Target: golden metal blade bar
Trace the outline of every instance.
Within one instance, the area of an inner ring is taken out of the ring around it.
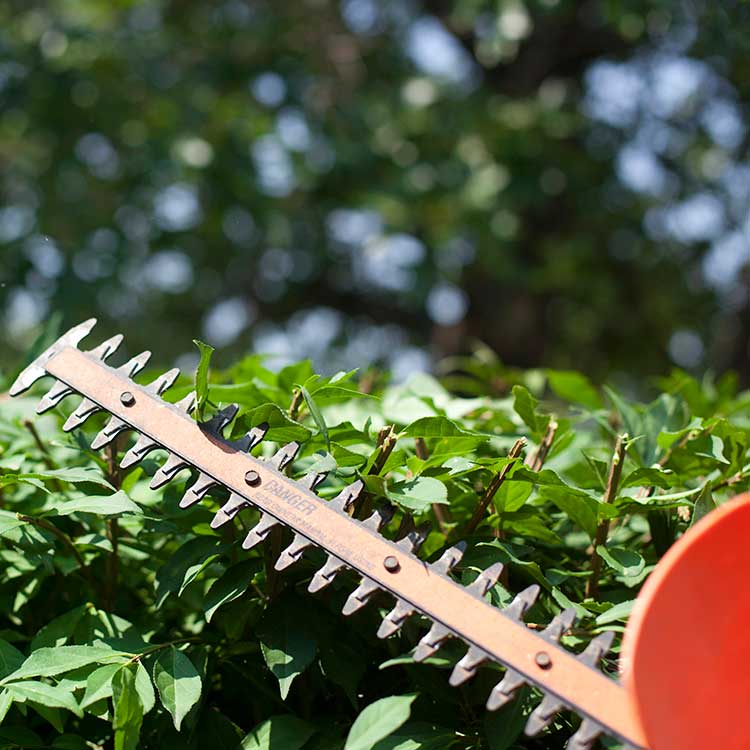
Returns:
[[[148,393],[120,373],[83,352],[69,347],[52,357],[46,365],[46,371],[219,482],[347,564],[447,628],[465,642],[487,652],[494,659],[524,675],[531,682],[560,698],[577,712],[603,725],[615,736],[637,747],[646,747],[641,728],[624,689],[617,682],[578,661],[574,655],[543,640],[521,622],[514,621],[446,577],[436,574],[428,565],[334,508],[263,462],[203,432],[195,421],[158,397]],[[252,488],[244,481],[247,471],[256,471],[261,483],[254,477]],[[131,392],[136,399],[123,398],[130,406],[122,404],[121,394]],[[535,658],[543,651],[548,658]]]

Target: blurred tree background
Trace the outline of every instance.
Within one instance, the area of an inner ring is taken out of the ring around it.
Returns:
[[[750,84],[750,3],[727,0],[586,0],[299,0],[280,2],[253,0],[0,0],[0,308],[3,369],[8,370],[54,310],[62,312],[67,325],[96,314],[105,329],[124,331],[131,349],[151,347],[165,360],[188,364],[196,335],[224,349],[220,361],[252,348],[269,354],[274,365],[309,355],[323,371],[382,363],[400,376],[483,341],[510,365],[580,367],[595,376],[662,372],[672,364],[698,371],[734,367],[747,377],[750,322],[750,166],[747,119]]]

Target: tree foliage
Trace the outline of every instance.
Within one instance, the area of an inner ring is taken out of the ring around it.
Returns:
[[[356,580],[343,573],[324,594],[313,596],[303,590],[324,556],[313,550],[282,576],[272,567],[286,534],[271,535],[264,548],[244,552],[238,543],[258,513],[248,509],[216,532],[208,525],[223,500],[220,493],[185,511],[178,508],[186,473],[156,493],[147,484],[163,457],[156,453],[125,474],[114,468],[126,442],[102,457],[86,447],[101,424],[93,417],[82,432],[64,434],[59,427],[71,404],[32,420],[35,399],[0,400],[0,747],[217,747],[250,750],[382,750],[562,748],[577,719],[563,714],[539,740],[523,739],[522,728],[536,698],[530,691],[496,714],[484,714],[484,699],[502,672],[490,665],[461,690],[447,687],[447,671],[463,653],[458,644],[448,644],[424,664],[416,664],[410,654],[426,623],[413,617],[400,633],[380,642],[374,632],[392,603],[383,598],[346,621],[338,612]],[[465,538],[469,547],[455,576],[465,584],[491,563],[505,561],[509,574],[488,593],[498,607],[531,582],[541,586],[541,596],[526,618],[544,625],[563,607],[574,607],[580,619],[564,643],[575,651],[602,630],[621,632],[640,586],[678,534],[747,484],[750,470],[750,394],[738,392],[732,378],[698,381],[678,370],[661,380],[653,401],[635,402],[611,387],[601,391],[575,371],[513,371],[488,358],[463,360],[458,375],[440,380],[421,374],[395,385],[346,373],[321,378],[305,360],[272,373],[254,356],[199,381],[208,413],[231,399],[242,407],[228,434],[238,435],[262,418],[270,423],[269,439],[254,450],[269,456],[279,441],[304,440],[293,477],[315,468],[332,471],[318,493],[326,500],[358,476],[366,481],[369,501],[392,505],[396,514],[383,533],[392,538],[414,521],[431,528],[419,555],[432,561],[446,545]],[[615,443],[622,447],[617,481],[610,480]],[[183,379],[169,393],[176,400],[195,385]]]
[[[747,308],[741,269],[746,263],[748,199],[747,130],[747,3],[591,0],[325,1],[308,2],[80,0],[76,3],[0,1],[0,232],[4,335],[17,351],[49,309],[62,309],[70,322],[97,313],[109,327],[125,327],[134,346],[152,346],[149,321],[160,321],[164,356],[178,357],[196,332],[213,345],[234,344],[239,354],[252,342],[288,362],[307,356],[342,367],[382,359],[395,364],[409,343],[430,347],[436,355],[466,351],[471,340],[482,339],[513,364],[579,367],[598,376],[618,369],[651,373],[664,370],[669,357],[683,365],[746,368]]]

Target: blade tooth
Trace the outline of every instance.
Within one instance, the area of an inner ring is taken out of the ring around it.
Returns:
[[[600,661],[609,651],[615,636],[613,632],[609,631],[597,636],[591,641],[583,652],[577,656],[578,660],[588,666],[593,668],[597,667]]]
[[[201,472],[193,485],[187,489],[179,504],[180,508],[187,508],[198,502],[213,488],[219,484],[219,483],[205,473]]]
[[[175,408],[188,414],[192,414],[196,407],[197,403],[197,398],[196,393],[192,391],[174,404]]]
[[[145,351],[135,356],[119,367],[118,366],[117,371],[125,373],[127,377],[131,378],[140,372],[146,365],[150,359],[151,355],[151,351]]]
[[[341,512],[345,512],[351,504],[357,500],[363,492],[365,486],[363,480],[358,480],[346,487],[335,497],[328,503]]]
[[[361,520],[362,525],[371,530],[377,532],[382,528],[390,521],[394,514],[394,508],[387,506],[378,507],[368,518]]]
[[[92,450],[97,450],[112,442],[120,433],[131,428],[128,424],[116,416],[111,416],[104,428],[97,434],[91,444]]]
[[[566,746],[566,750],[592,750],[595,742],[605,731],[601,725],[588,718],[584,718],[575,734],[569,740]]]
[[[335,556],[329,553],[327,561],[323,567],[316,572],[308,586],[308,591],[314,593],[321,590],[330,584],[338,573],[346,567],[345,563]]]
[[[266,421],[253,427],[247,434],[250,438],[250,444],[247,450],[251,450],[257,446],[265,437],[269,429],[269,425]]]
[[[429,525],[425,524],[409,532],[405,537],[395,542],[398,547],[412,554],[416,554],[425,540],[430,530]]]
[[[19,374],[9,390],[9,396],[17,396],[30,388],[35,382],[46,374],[46,365],[51,358],[67,347],[76,347],[90,332],[97,322],[94,317],[68,330]]]
[[[314,545],[307,538],[299,534],[295,534],[292,542],[287,548],[283,550],[275,565],[276,571],[281,571],[289,567],[300,560],[305,550]]]
[[[490,694],[487,701],[486,708],[491,711],[497,710],[515,698],[518,690],[526,684],[526,679],[519,673],[512,669],[508,669],[505,674],[503,680],[494,687]]]
[[[394,607],[383,620],[377,632],[377,636],[382,639],[386,638],[398,631],[409,617],[416,613],[416,611],[413,606],[404,600],[399,599]]]
[[[280,523],[277,519],[267,514],[262,514],[260,520],[252,530],[247,535],[242,544],[243,549],[250,549],[265,539],[273,528]]]
[[[210,419],[204,422],[199,425],[202,430],[216,437],[223,439],[223,431],[235,418],[239,411],[239,404],[230,404],[218,412]]]
[[[557,713],[565,708],[565,704],[556,697],[550,694],[546,694],[542,701],[529,716],[524,731],[527,736],[534,737],[549,725]]]
[[[504,564],[499,562],[493,564],[481,573],[467,588],[472,593],[480,597],[484,597],[497,582],[504,568]]]
[[[116,334],[93,349],[87,352],[93,356],[104,361],[117,351],[124,339],[123,334]]]
[[[151,480],[149,487],[153,490],[158,489],[173,479],[182,470],[189,467],[189,463],[176,454],[170,453],[166,461],[155,473]]]
[[[262,441],[269,428],[266,422],[262,424],[254,427],[239,439],[229,443],[239,451],[244,452],[249,452]]]
[[[36,414],[42,414],[56,406],[65,398],[70,395],[76,392],[66,384],[60,381],[56,381],[49,391],[43,396],[36,408]]]
[[[362,582],[349,596],[342,609],[342,613],[347,617],[365,606],[375,593],[382,590],[379,584],[375,581],[364,576]]]
[[[515,620],[521,620],[528,609],[534,604],[540,593],[540,588],[537,584],[533,584],[525,589],[517,595],[514,598],[509,606],[502,610],[503,614]]]
[[[84,397],[81,403],[71,415],[67,419],[62,428],[66,433],[81,426],[90,416],[99,411],[102,411],[101,407],[89,399]]]
[[[576,618],[576,612],[572,607],[564,610],[553,618],[549,625],[540,633],[540,636],[551,642],[558,643],[563,634],[571,628],[575,622]]]
[[[436,572],[444,575],[448,573],[461,561],[467,545],[462,541],[444,551],[440,558],[430,565],[431,569]]]
[[[435,653],[452,635],[451,631],[440,623],[434,623],[430,630],[419,642],[415,650],[413,657],[415,662],[421,662]]]
[[[277,470],[281,471],[295,458],[300,447],[300,443],[293,441],[283,446],[271,457],[270,462]]]
[[[144,390],[155,395],[162,395],[167,389],[171,387],[179,376],[180,372],[179,368],[172,368],[165,373],[159,376],[153,381],[144,387]]]
[[[228,500],[216,513],[210,524],[213,529],[218,528],[226,523],[236,516],[242,510],[253,506],[251,502],[239,494],[232,492]]]
[[[159,447],[159,443],[145,435],[140,435],[136,442],[124,455],[120,463],[121,469],[126,469],[139,462],[150,452]]]
[[[329,473],[330,472],[310,472],[305,475],[299,480],[298,480],[301,485],[311,490],[315,490],[315,488],[325,480]]]
[[[471,645],[463,658],[456,664],[449,679],[449,684],[454,687],[464,683],[475,675],[480,665],[488,659],[487,653],[480,649]]]

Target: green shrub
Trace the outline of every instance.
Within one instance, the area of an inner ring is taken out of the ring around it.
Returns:
[[[323,595],[307,595],[305,585],[324,558],[318,549],[282,575],[273,570],[274,557],[288,540],[281,530],[262,546],[245,553],[237,542],[258,516],[250,510],[217,532],[208,526],[222,493],[187,511],[178,508],[187,472],[158,493],[147,484],[159,463],[158,453],[122,474],[112,453],[96,454],[87,447],[104,417],[69,436],[59,426],[78,399],[69,398],[57,414],[34,417],[35,398],[7,399],[0,400],[0,639],[0,747],[235,748],[258,750],[426,750],[430,748],[562,748],[577,719],[565,713],[536,741],[522,737],[523,723],[539,696],[530,690],[497,714],[486,714],[483,701],[501,673],[492,665],[459,690],[447,686],[447,670],[463,652],[458,643],[450,643],[426,664],[416,665],[409,655],[426,623],[413,617],[398,635],[380,642],[374,634],[390,603],[385,597],[347,620],[338,611],[356,582],[344,573]],[[502,605],[528,583],[539,583],[543,593],[525,619],[544,624],[562,607],[573,606],[581,618],[565,644],[576,650],[604,628],[621,632],[640,585],[675,538],[699,516],[747,485],[750,395],[738,394],[731,378],[699,383],[680,371],[658,382],[662,392],[648,404],[635,403],[572,372],[514,372],[486,358],[455,362],[442,382],[420,373],[401,385],[387,385],[378,373],[318,378],[306,361],[272,373],[254,356],[205,381],[207,358],[197,380],[206,415],[219,405],[234,400],[242,406],[232,436],[263,420],[271,425],[267,438],[254,452],[268,456],[277,443],[296,439],[304,445],[291,473],[297,477],[314,465],[337,467],[318,491],[326,499],[357,476],[365,478],[369,502],[386,501],[397,510],[385,533],[392,537],[413,522],[431,524],[420,555],[429,561],[459,538],[470,542],[458,578],[498,560],[508,562],[509,575],[490,592],[493,603]],[[169,392],[170,401],[185,395],[194,384],[184,380]]]

